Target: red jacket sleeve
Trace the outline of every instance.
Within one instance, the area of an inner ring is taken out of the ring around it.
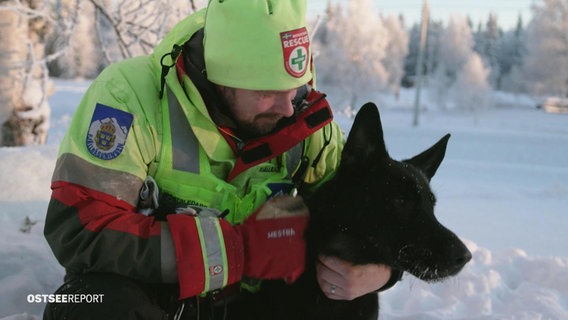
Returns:
[[[54,180],[52,184],[53,190],[47,213],[44,234],[56,257],[69,273],[110,272],[149,282],[175,282],[177,278],[174,253],[171,236],[167,224],[135,212],[135,208],[126,202],[104,193],[76,184]]]
[[[216,289],[239,281],[242,275],[242,241],[229,223],[221,219],[206,219],[178,214],[168,215],[168,222],[156,221],[153,217],[137,213],[134,206],[112,195],[77,184],[63,181],[53,181],[52,186],[53,191],[47,214],[44,234],[58,260],[70,273],[108,272],[122,275],[146,282],[178,282],[180,287],[180,298],[185,298]],[[125,181],[113,181],[114,186]]]

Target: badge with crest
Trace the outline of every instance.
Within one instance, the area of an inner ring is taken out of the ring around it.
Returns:
[[[97,104],[93,114],[87,135],[86,142],[87,148],[92,155],[100,159],[109,160],[116,158],[122,153],[133,119],[133,115],[127,112],[109,107],[102,104]]]

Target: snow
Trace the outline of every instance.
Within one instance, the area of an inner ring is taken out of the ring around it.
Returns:
[[[359,95],[380,104],[387,146],[392,156],[399,159],[410,157],[428,147],[448,132],[452,134],[446,158],[432,181],[432,186],[438,197],[437,214],[440,221],[462,237],[473,254],[473,259],[458,276],[440,283],[428,284],[408,275],[392,289],[381,294],[381,319],[568,319],[568,220],[565,216],[568,208],[568,115],[549,114],[535,108],[534,100],[529,97],[498,93],[492,95],[497,108],[487,108],[474,114],[454,111],[439,111],[424,93],[419,127],[412,127],[413,90],[403,90],[399,100],[381,95]],[[51,124],[47,146],[19,148],[0,148],[0,175],[3,187],[0,191],[0,320],[40,319],[44,304],[27,302],[28,294],[51,294],[62,282],[63,270],[56,261],[42,235],[44,217],[50,194],[49,183],[54,166],[58,147],[79,99],[88,85],[88,81],[56,80],[56,93],[50,98]],[[336,119],[347,132],[352,122],[351,109],[337,108]],[[331,105],[340,106],[345,103],[329,89]],[[23,232],[27,216],[31,222],[27,226],[29,232]]]

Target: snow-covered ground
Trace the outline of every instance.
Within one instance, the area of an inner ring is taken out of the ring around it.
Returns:
[[[475,116],[457,112],[442,112],[425,100],[427,110],[420,115],[420,127],[412,127],[412,105],[415,97],[412,91],[403,91],[399,101],[389,97],[367,96],[368,100],[379,101],[387,146],[395,159],[409,157],[428,147],[447,132],[452,133],[446,158],[431,184],[438,197],[437,215],[440,221],[461,236],[473,253],[473,259],[457,277],[442,283],[427,284],[408,275],[394,288],[381,294],[381,319],[568,319],[568,174],[568,115],[548,114],[535,108],[531,99],[500,94],[495,96],[500,107],[481,112]],[[50,193],[49,182],[60,142],[76,105],[89,82],[56,80],[56,94],[50,100],[52,110],[49,142],[46,146],[19,148],[0,148],[0,294],[0,319],[41,319],[43,304],[28,303],[27,295],[52,293],[62,282],[63,270],[53,257],[42,235],[44,216]],[[345,130],[349,130],[352,119],[339,109],[335,117]],[[21,232],[27,216],[34,224],[28,232]],[[331,102],[338,101],[331,90],[329,94]]]

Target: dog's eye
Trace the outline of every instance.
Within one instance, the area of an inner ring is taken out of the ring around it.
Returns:
[[[409,209],[410,203],[407,199],[403,198],[396,198],[392,200],[392,204],[393,204],[395,210],[400,211],[407,211],[405,210]]]
[[[413,219],[417,212],[416,207],[416,202],[411,199],[401,197],[392,199],[391,204],[394,215],[399,219],[405,220]]]

